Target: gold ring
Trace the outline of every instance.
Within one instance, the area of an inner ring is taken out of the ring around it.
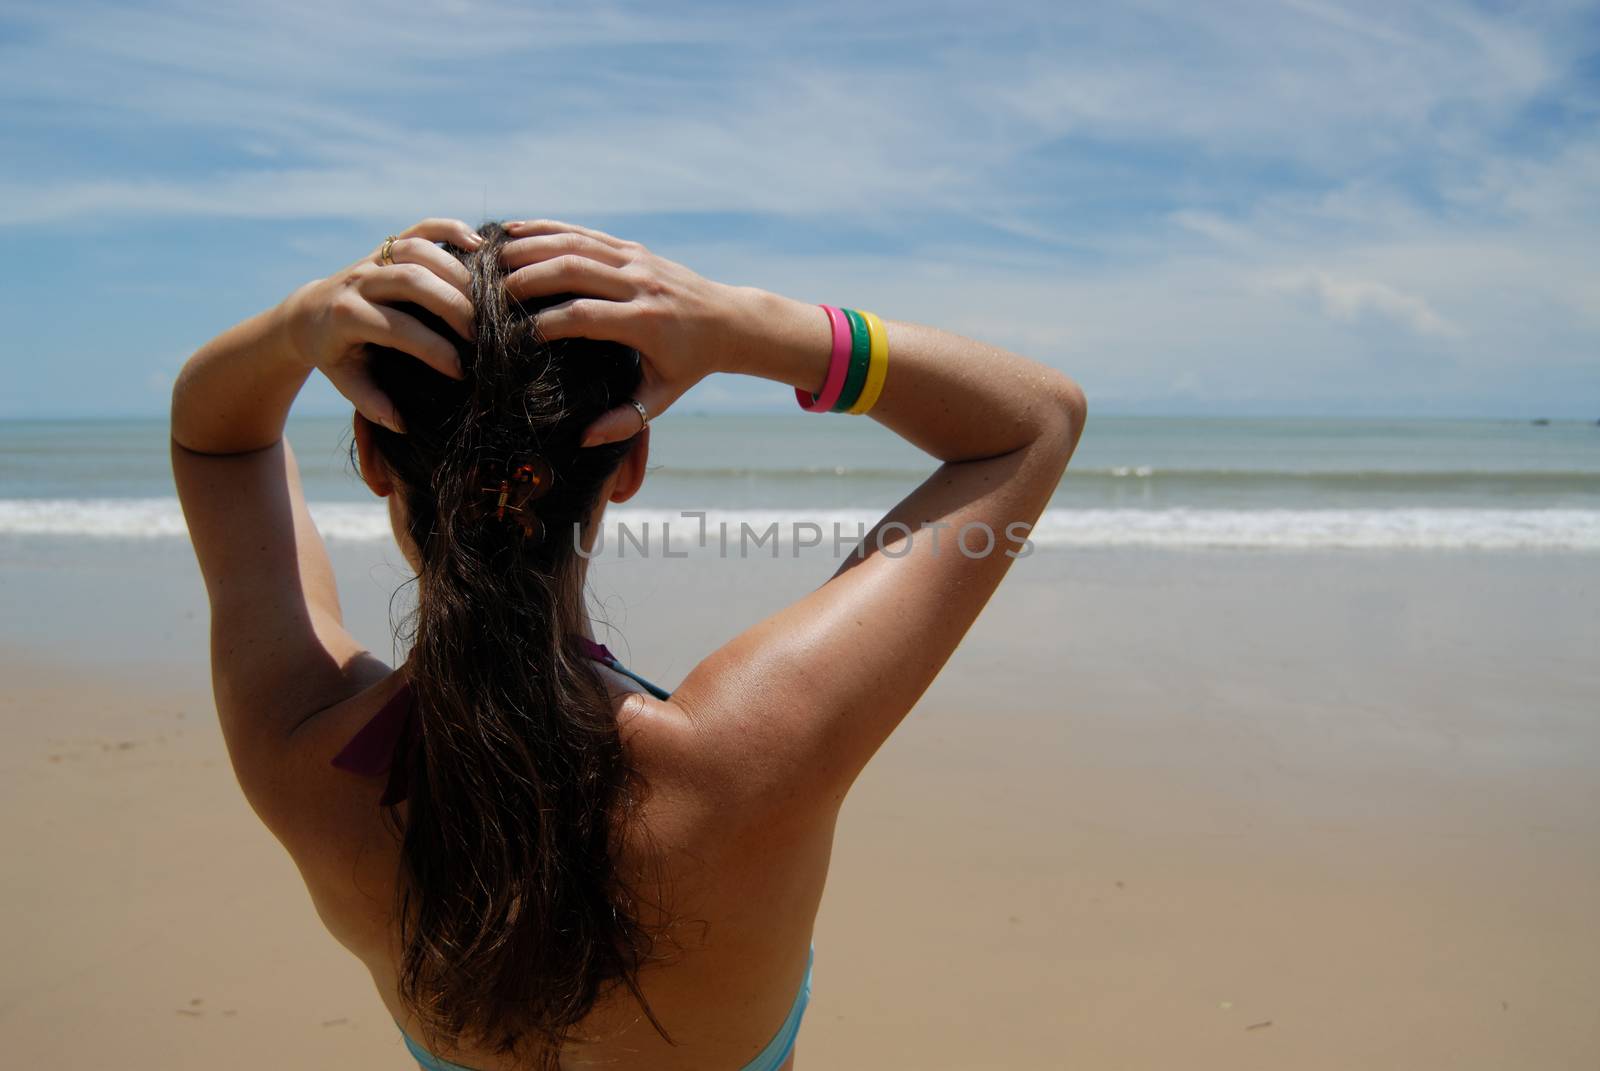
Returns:
[[[636,409],[640,416],[641,420],[641,426],[640,431],[645,430],[649,424],[650,418],[644,406],[636,399],[629,399],[630,404]]]
[[[379,264],[388,265],[395,263],[392,253],[394,244],[398,237],[394,235],[389,235],[385,240],[381,248],[379,259]]]

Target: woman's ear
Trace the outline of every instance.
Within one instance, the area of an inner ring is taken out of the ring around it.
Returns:
[[[647,426],[635,436],[632,447],[622,460],[617,470],[609,499],[612,503],[624,503],[638,492],[644,478],[648,459],[650,440],[650,430]]]
[[[377,497],[386,498],[393,494],[395,488],[387,469],[378,454],[373,439],[373,425],[357,411],[353,417],[353,432],[357,450],[359,469],[362,480]]]

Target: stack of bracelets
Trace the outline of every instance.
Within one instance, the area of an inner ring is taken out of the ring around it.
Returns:
[[[881,319],[871,312],[821,305],[830,320],[833,342],[829,366],[821,392],[815,394],[796,387],[797,402],[808,412],[842,412],[864,415],[878,400],[884,385],[888,359],[887,334]]]

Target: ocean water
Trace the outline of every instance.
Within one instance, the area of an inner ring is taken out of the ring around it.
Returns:
[[[1029,537],[1037,547],[1076,546],[1519,550],[1600,553],[1600,426],[1590,423],[1461,420],[1202,419],[1095,416],[1049,508]],[[651,471],[641,494],[609,515],[636,531],[648,526],[665,546],[695,545],[702,522],[714,535],[719,525],[842,525],[847,536],[871,522],[933,470],[933,462],[871,421],[800,414],[705,414],[673,412],[654,426]],[[166,425],[161,421],[0,422],[0,539],[179,539],[185,532],[170,481]],[[289,425],[315,517],[329,540],[387,540],[387,517],[353,475],[346,420],[307,417]]]

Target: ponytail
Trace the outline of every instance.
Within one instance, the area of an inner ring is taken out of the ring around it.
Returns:
[[[451,249],[472,272],[477,341],[459,344],[465,379],[450,381],[408,355],[378,349],[372,359],[374,380],[395,401],[408,434],[373,428],[375,445],[398,486],[419,560],[419,589],[408,668],[418,731],[405,771],[410,789],[401,841],[399,994],[431,1047],[485,1046],[501,1054],[525,1050],[540,1068],[556,1069],[561,1045],[607,990],[627,987],[656,1026],[636,981],[652,942],[614,863],[620,830],[640,806],[645,786],[626,760],[606,683],[574,642],[584,629],[583,562],[576,534],[593,513],[600,488],[633,443],[579,449],[578,436],[593,418],[630,397],[640,377],[638,353],[615,344],[576,339],[546,342],[537,335],[532,307],[510,304],[502,285],[500,227],[487,224],[482,247],[470,254]],[[533,535],[482,508],[481,461],[531,452],[547,461],[554,479],[530,508],[539,520]],[[454,335],[424,310],[406,308],[447,338]]]

